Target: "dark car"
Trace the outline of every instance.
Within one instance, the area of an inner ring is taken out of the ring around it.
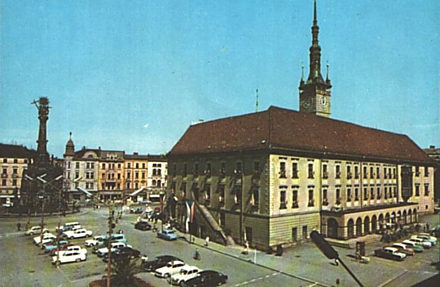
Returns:
[[[148,261],[143,262],[141,266],[145,271],[154,271],[157,269],[165,266],[171,261],[177,260],[182,261],[182,260],[176,257],[169,255],[160,255],[162,256],[157,256],[154,260]]]
[[[135,224],[135,229],[146,231],[147,230],[151,230],[152,228],[152,227],[148,222],[142,221],[140,221]]]
[[[398,261],[402,261],[406,258],[406,254],[399,252],[400,251],[396,248],[392,247],[385,247],[383,248],[374,250],[374,254],[375,256],[384,258]]]
[[[141,214],[143,212],[143,208],[139,207],[135,208],[130,209],[130,213],[139,214]]]
[[[128,247],[123,247],[116,250],[112,252],[111,257],[112,258],[114,258],[122,256],[129,256],[133,258],[139,258],[140,254],[140,251],[127,246]],[[103,258],[103,262],[107,262],[108,260],[108,254],[105,254]]]
[[[210,270],[203,270],[205,271],[200,271],[197,276],[185,282],[184,282],[183,286],[188,287],[205,287],[218,286],[227,282],[228,278],[228,276],[216,271]]]

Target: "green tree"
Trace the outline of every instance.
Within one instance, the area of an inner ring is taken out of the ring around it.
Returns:
[[[112,286],[132,286],[129,284],[134,284],[135,274],[138,269],[137,264],[138,258],[134,258],[133,256],[127,255],[114,255],[111,258],[111,266]]]

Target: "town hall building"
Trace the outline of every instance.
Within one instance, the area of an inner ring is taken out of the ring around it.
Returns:
[[[226,244],[232,240],[238,243],[248,242],[259,249],[267,249],[279,244],[292,245],[308,239],[311,231],[316,230],[328,238],[345,239],[360,237],[391,227],[395,228],[417,222],[419,215],[434,212],[433,179],[435,162],[407,136],[331,119],[331,82],[327,75],[325,80],[321,73],[321,48],[318,42],[319,28],[315,1],[309,72],[307,79],[301,78],[299,87],[300,111],[271,106],[265,111],[214,120],[191,125],[168,154],[168,174],[169,210],[175,218],[177,228],[203,238],[209,236],[212,240]]]

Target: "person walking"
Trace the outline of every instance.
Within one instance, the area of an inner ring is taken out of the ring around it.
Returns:
[[[210,239],[208,235],[205,240],[205,246],[208,246],[209,244]]]

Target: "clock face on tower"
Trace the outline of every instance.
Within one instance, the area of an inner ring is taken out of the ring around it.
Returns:
[[[326,97],[321,97],[319,102],[322,107],[326,107],[327,105],[328,104],[327,99]]]
[[[306,100],[304,100],[302,104],[302,107],[306,109],[308,109],[310,106],[310,100],[308,99]]]

